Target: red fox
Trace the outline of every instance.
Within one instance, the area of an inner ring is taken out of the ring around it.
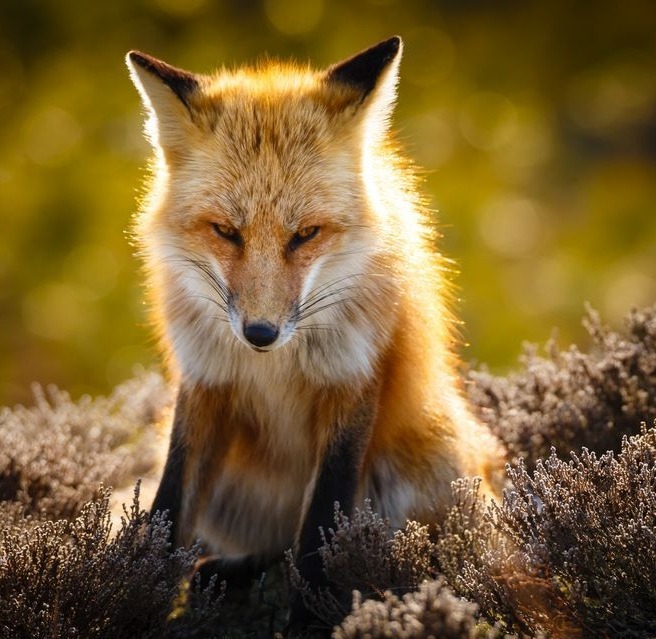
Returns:
[[[137,222],[137,236],[145,261],[155,324],[179,386],[169,453],[152,511],[169,511],[176,544],[201,539],[208,551],[230,562],[251,557],[274,558],[294,546],[299,570],[313,585],[322,583],[322,571],[316,551],[321,542],[319,529],[332,526],[335,501],[346,513],[365,498],[395,526],[403,527],[408,517],[430,522],[440,518],[449,504],[451,482],[461,476],[479,475],[489,484],[502,459],[498,443],[470,414],[458,388],[448,287],[411,166],[400,153],[388,130],[403,42],[395,36],[323,71],[276,62],[208,75],[191,74],[134,50],[126,59],[148,114],[146,131],[155,151],[151,189]]]

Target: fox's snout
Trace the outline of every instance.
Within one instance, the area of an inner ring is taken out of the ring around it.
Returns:
[[[243,308],[239,303],[239,296],[234,296],[228,304],[228,311],[229,323],[235,338],[243,344],[259,352],[274,350],[284,345],[292,336],[296,327],[296,315],[293,308],[288,310],[280,309],[275,310],[259,308]]]
[[[302,270],[292,268],[292,265],[262,251],[252,250],[238,259],[231,260],[224,254],[220,263],[220,277],[230,294],[227,299],[226,308],[230,326],[236,339],[246,346],[261,351],[270,351],[281,347],[290,340],[297,326],[299,301],[301,297],[306,276]]]

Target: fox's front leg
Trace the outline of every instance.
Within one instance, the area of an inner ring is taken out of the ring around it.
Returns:
[[[209,431],[208,425],[219,422],[217,415],[207,410],[208,397],[205,393],[181,386],[177,399],[168,453],[163,474],[151,510],[151,517],[157,512],[164,513],[171,524],[170,536],[171,550],[194,542],[189,516],[199,505],[193,499],[193,487],[185,486],[185,477],[190,474],[189,470],[198,472],[204,461],[200,461],[196,445],[196,453],[188,444],[191,432],[200,425],[203,430]],[[238,560],[227,561],[215,556],[207,556],[198,559],[191,577],[199,576],[202,587],[207,586],[214,575],[218,575],[217,587],[224,580],[231,586],[246,586],[262,569],[265,560],[257,556],[248,556]]]
[[[320,460],[308,507],[301,527],[297,545],[296,565],[301,575],[309,584],[313,590],[325,588],[329,585],[324,571],[321,559],[317,551],[322,544],[321,529],[327,533],[328,529],[334,525],[334,503],[339,502],[340,508],[345,514],[350,515],[354,505],[363,465],[364,456],[370,440],[375,414],[374,402],[370,400],[359,404],[346,424],[336,425],[334,437]],[[295,629],[306,625],[316,618],[306,608],[299,593],[294,593],[292,600],[289,627]]]
[[[172,549],[181,544],[180,535],[180,519],[182,506],[184,473],[187,459],[187,447],[184,440],[183,430],[185,426],[184,421],[186,394],[181,387],[177,399],[175,413],[167,457],[163,474],[150,511],[151,517],[157,512],[166,513],[168,519],[171,523],[170,540]]]

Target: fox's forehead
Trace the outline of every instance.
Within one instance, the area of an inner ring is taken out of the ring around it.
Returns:
[[[332,130],[330,120],[318,104],[308,97],[284,95],[275,100],[272,96],[246,96],[225,98],[217,105],[213,133],[218,143],[227,146],[233,153],[260,156],[268,154],[290,162],[301,156],[308,160],[311,154],[327,148],[337,136],[337,131]]]
[[[350,166],[356,162],[350,157],[338,157],[331,153],[323,153],[311,144],[305,144],[303,149],[293,145],[278,131],[279,139],[267,132],[261,132],[261,141],[256,141],[257,133],[250,130],[250,136],[239,139],[228,137],[212,147],[212,153],[204,153],[200,161],[193,161],[179,177],[183,188],[175,189],[176,197],[182,199],[184,208],[191,207],[224,216],[238,227],[246,226],[255,221],[269,219],[277,225],[291,229],[319,223],[329,212],[336,222],[348,223],[358,208],[359,191],[356,176]],[[189,188],[193,183],[199,188]]]
[[[290,146],[325,141],[327,137],[338,135],[343,129],[338,125],[345,120],[345,106],[354,101],[354,88],[326,82],[325,74],[290,63],[268,62],[254,67],[244,68],[234,71],[221,71],[211,76],[200,76],[200,91],[190,98],[191,109],[204,114],[219,134],[228,139],[233,138],[238,142],[251,135],[258,141],[269,142],[278,146],[288,140]]]
[[[338,126],[322,104],[311,93],[287,91],[283,86],[280,91],[268,94],[246,91],[242,89],[217,95],[204,107],[213,109],[211,129],[205,131],[203,143],[192,149],[191,160],[185,168],[183,178],[188,186],[191,172],[195,173],[192,179],[202,180],[203,188],[195,197],[202,198],[206,207],[220,210],[237,223],[246,223],[252,215],[262,215],[266,211],[274,214],[291,226],[295,226],[329,208],[338,211],[346,206],[347,200],[353,201],[354,184],[357,179],[359,146],[354,139],[352,144],[347,127]]]

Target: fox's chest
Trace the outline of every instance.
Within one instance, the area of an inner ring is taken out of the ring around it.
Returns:
[[[201,538],[210,552],[233,558],[254,554],[275,555],[291,547],[298,527],[306,491],[312,480],[316,458],[313,436],[311,401],[302,396],[300,389],[289,383],[286,389],[276,386],[275,380],[270,380],[267,391],[251,386],[233,397],[235,409],[226,422],[213,425],[219,431],[218,436],[205,442],[195,453],[196,459],[191,462],[186,478],[183,518],[187,525],[186,536]]]

